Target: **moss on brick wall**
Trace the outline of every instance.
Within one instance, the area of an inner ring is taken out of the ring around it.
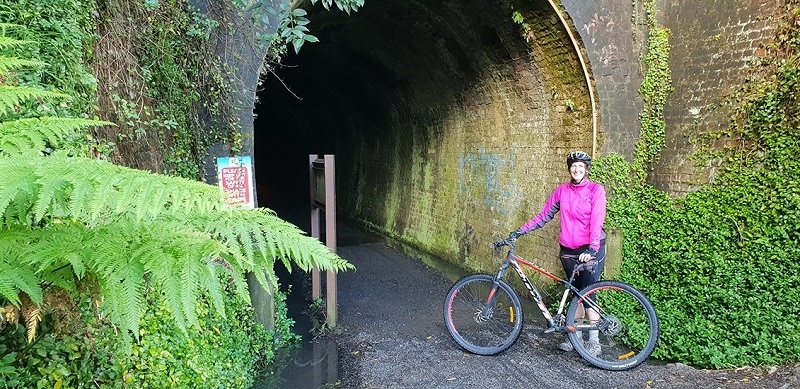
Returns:
[[[441,24],[431,26],[436,55],[429,73],[414,75],[389,98],[389,114],[379,127],[356,135],[340,146],[339,186],[354,190],[340,190],[338,200],[344,214],[435,255],[474,270],[488,270],[492,268],[488,243],[516,228],[538,211],[554,186],[568,179],[563,160],[571,149],[591,149],[591,115],[587,90],[577,59],[565,31],[547,2],[536,2],[499,7],[478,2],[469,5],[470,15],[445,11]],[[520,251],[531,256],[545,255],[542,261],[555,268],[557,224],[521,242]],[[512,21],[512,11],[518,11],[526,19],[526,27]],[[457,35],[438,37],[444,31],[460,31]]]

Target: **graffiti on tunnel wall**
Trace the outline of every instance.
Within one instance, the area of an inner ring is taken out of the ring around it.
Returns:
[[[508,179],[509,175],[515,164],[515,149],[511,148],[503,153],[491,153],[483,149],[473,152],[462,153],[459,159],[459,194],[466,197],[476,198],[483,195],[483,204],[488,206],[499,214],[508,214],[507,201],[512,195],[515,185],[514,179]]]

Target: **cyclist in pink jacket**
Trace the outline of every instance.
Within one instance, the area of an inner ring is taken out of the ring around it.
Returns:
[[[578,261],[584,262],[597,258],[598,264],[595,271],[581,271],[572,284],[580,290],[589,285],[598,281],[603,268],[605,256],[605,234],[603,228],[606,212],[606,194],[603,186],[588,180],[587,176],[591,166],[591,156],[583,151],[574,151],[567,156],[567,164],[572,180],[557,187],[545,204],[541,212],[523,225],[518,230],[511,233],[510,237],[515,238],[542,227],[560,211],[561,219],[561,231],[559,236],[560,250],[560,259],[567,276],[571,275],[577,262],[564,256],[578,257]],[[598,338],[598,331],[592,329],[589,333],[586,350],[597,356],[600,352]],[[576,315],[576,320],[586,317],[591,322],[596,322],[600,315],[592,309],[580,307]],[[571,351],[574,346],[567,340],[558,346],[565,351]]]

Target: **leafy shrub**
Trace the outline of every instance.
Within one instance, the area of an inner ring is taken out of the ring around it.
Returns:
[[[800,313],[795,302],[800,296],[800,199],[800,183],[795,175],[800,169],[800,119],[797,108],[800,104],[800,58],[795,46],[789,48],[790,56],[775,70],[774,75],[744,90],[732,125],[725,134],[708,134],[708,140],[723,137],[735,139],[734,146],[713,147],[707,142],[698,155],[700,162],[718,164],[720,168],[712,183],[680,199],[670,199],[666,194],[632,178],[637,176],[619,155],[611,155],[598,160],[593,171],[597,179],[611,189],[607,224],[624,230],[623,269],[620,278],[642,288],[653,302],[660,316],[662,332],[654,357],[708,368],[783,363],[797,360],[800,355]],[[790,36],[799,36],[796,27]]]
[[[296,336],[265,331],[261,326],[254,323],[252,308],[237,298],[232,290],[226,293],[225,302],[231,313],[226,317],[219,316],[206,299],[199,299],[197,306],[200,326],[185,334],[172,320],[162,294],[150,290],[147,297],[153,308],[144,314],[140,331],[141,341],[133,344],[119,342],[114,326],[94,308],[90,298],[75,307],[75,315],[68,324],[72,328],[66,333],[54,333],[56,325],[67,325],[63,321],[59,324],[51,314],[42,324],[45,333],[30,344],[24,341],[25,326],[8,326],[0,331],[0,354],[5,355],[0,361],[0,387],[36,388],[69,387],[73,388],[112,387],[140,388],[201,387],[249,388],[259,370],[272,360],[276,347],[291,345]],[[276,299],[282,305],[286,297],[277,290]],[[280,321],[286,322],[285,311],[279,310]]]

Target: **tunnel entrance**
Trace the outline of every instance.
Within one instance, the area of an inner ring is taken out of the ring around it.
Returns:
[[[449,262],[477,266],[486,259],[475,254],[500,231],[506,233],[539,210],[540,202],[528,199],[546,196],[563,177],[563,159],[569,150],[592,149],[592,111],[586,81],[568,34],[548,0],[512,0],[495,3],[478,0],[385,0],[369,2],[353,15],[318,8],[309,12],[310,30],[321,42],[304,45],[299,55],[291,53],[263,77],[254,111],[254,164],[259,206],[275,209],[280,217],[296,212],[309,215],[308,155],[336,155],[337,211],[339,217],[358,221]],[[545,236],[540,243],[544,252],[557,250],[554,238]]]
[[[453,126],[464,127],[465,136],[479,136],[481,132],[496,132],[497,128],[532,125],[520,122],[543,121],[552,109],[544,103],[551,91],[534,60],[531,48],[512,19],[512,12],[519,10],[543,20],[538,28],[544,31],[561,28],[546,0],[529,1],[519,5],[510,3],[494,4],[476,0],[462,2],[384,0],[369,2],[359,11],[350,15],[317,7],[309,13],[311,31],[321,42],[304,45],[298,56],[291,51],[274,70],[263,77],[255,110],[254,147],[259,203],[266,205],[307,197],[308,187],[306,168],[308,154],[336,154],[342,183],[356,183],[365,172],[380,178],[370,186],[381,187],[398,178],[388,169],[391,163],[407,169],[414,152],[435,154]],[[537,38],[543,45],[548,39],[559,49],[570,42],[551,32],[555,37]],[[571,80],[566,79],[557,86],[559,95],[567,98]],[[569,68],[575,68],[566,45],[567,54],[558,53]],[[364,169],[363,164],[378,167]],[[581,85],[581,77],[577,77],[576,84]]]
[[[562,156],[550,149],[569,146],[576,128],[591,131],[591,115],[584,81],[568,39],[547,0],[494,3],[477,0],[452,1],[384,0],[366,2],[365,8],[349,16],[341,12],[318,10],[309,13],[311,31],[321,42],[304,45],[299,55],[288,54],[281,64],[263,78],[254,112],[254,155],[258,202],[308,232],[310,223],[308,155],[336,155],[337,213],[341,218],[365,222],[435,258],[462,269],[472,247],[493,234],[481,228],[518,222],[506,210],[532,213],[507,194],[517,191],[511,169],[538,171],[540,166],[563,166]],[[523,36],[521,27],[511,19],[515,9],[527,16],[536,39]],[[542,173],[543,181],[563,171]]]

